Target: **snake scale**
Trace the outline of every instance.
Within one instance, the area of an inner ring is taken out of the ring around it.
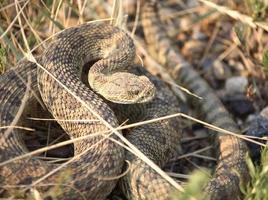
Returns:
[[[190,64],[181,57],[178,49],[170,40],[163,25],[161,24],[158,12],[160,5],[157,1],[153,0],[145,3],[142,13],[142,20],[146,41],[151,55],[163,65],[177,83],[183,85],[202,98],[202,101],[197,103],[208,122],[212,124],[235,133],[239,133],[239,129],[238,127],[208,84],[203,80]],[[247,146],[243,140],[231,135],[220,134],[217,138],[218,142],[217,148],[219,152],[218,161],[214,178],[209,182],[205,190],[206,190],[211,199],[237,199],[240,193],[240,183],[246,183],[249,179],[249,174],[245,159],[247,151]]]
[[[83,25],[65,30],[56,37],[38,61],[50,74],[28,61],[21,61],[17,67],[0,77],[0,126],[4,127],[12,124],[27,89],[26,85],[30,77],[30,85],[31,91],[27,99],[34,99],[39,90],[43,100],[49,110],[56,119],[74,120],[79,119],[93,120],[89,123],[58,121],[71,138],[92,134],[91,138],[74,143],[75,157],[60,171],[71,170],[71,180],[59,195],[59,199],[63,194],[65,199],[76,199],[83,196],[87,199],[105,199],[115,186],[117,179],[112,177],[118,177],[122,172],[122,167],[125,159],[130,161],[128,173],[119,180],[119,186],[129,199],[169,199],[173,189],[171,185],[136,156],[124,150],[121,146],[113,141],[119,139],[109,132],[107,126],[100,121],[99,116],[116,128],[120,122],[130,118],[130,122],[145,120],[170,114],[178,111],[178,105],[170,90],[158,79],[139,67],[133,67],[132,74],[138,74],[139,78],[125,72],[125,66],[132,66],[135,50],[131,39],[123,31],[105,24],[96,24]],[[157,17],[156,3],[145,3],[143,10],[143,23],[145,31],[146,40],[153,50],[151,51],[176,79],[183,83],[204,99],[200,107],[206,115],[208,121],[220,127],[237,132],[236,126],[219,101],[208,86],[189,65],[184,63],[183,67],[173,68],[181,64],[181,59],[176,49],[169,40]],[[216,174],[205,189],[212,199],[236,198],[239,194],[239,178],[237,172],[241,175],[242,179],[247,179],[247,170],[244,160],[244,156],[247,150],[244,143],[240,140],[232,136],[223,135],[219,137],[220,153]],[[125,137],[144,153],[149,158],[161,167],[177,152],[180,137],[177,119],[171,119],[141,126],[133,129]],[[0,178],[1,186],[7,190],[6,185],[29,185],[58,166],[48,163],[33,157],[28,158],[14,161],[4,165],[0,165]],[[0,162],[5,162],[10,159],[28,153],[21,138],[20,129],[1,129]],[[90,70],[89,75],[89,82],[95,93],[79,81],[80,66],[98,60]],[[60,172],[56,172],[44,180],[41,185],[34,186],[40,191],[46,191],[51,185],[55,184]],[[54,76],[70,89],[72,94],[77,96],[87,104],[86,108],[51,76]],[[107,105],[107,101],[101,99],[99,94],[114,102]],[[133,83],[126,94],[122,89],[122,85],[127,87]],[[87,107],[92,108],[97,115],[90,113]],[[119,122],[115,117],[115,113],[121,115]],[[116,73],[124,77],[129,76],[129,78],[118,78]],[[121,104],[117,104],[123,99],[127,100]],[[151,83],[155,85],[156,91]],[[105,85],[109,81],[109,86]],[[148,87],[141,91],[143,87]],[[139,104],[129,104],[139,102]]]
[[[121,112],[122,120],[126,120],[124,112],[127,112],[130,123],[133,118],[143,120],[164,116],[178,111],[178,106],[175,98],[167,87],[157,79],[149,75],[157,90],[157,93],[147,77],[134,75],[147,74],[144,70],[134,66],[130,75],[120,68],[131,66],[135,53],[135,48],[129,36],[120,29],[102,23],[98,24],[88,24],[68,29],[57,35],[48,48],[38,60],[50,74],[28,61],[21,61],[16,68],[1,76],[0,97],[0,116],[1,128],[10,125],[15,118],[27,87],[28,77],[31,78],[31,92],[28,99],[32,99],[40,91],[42,99],[49,110],[56,119],[76,120],[78,119],[93,120],[89,123],[58,121],[71,138],[92,134],[91,138],[74,143],[75,155],[69,164],[59,171],[71,170],[71,180],[58,195],[59,198],[76,199],[81,195],[88,199],[104,199],[113,189],[117,179],[112,177],[118,177],[121,173],[124,159],[131,160],[131,172],[135,174],[131,184],[136,185],[140,183],[140,178],[148,178],[148,184],[153,180],[157,181],[157,175],[146,165],[138,159],[129,154],[125,157],[123,148],[111,139],[118,140],[116,136],[110,134],[107,127],[72,95],[55,80],[52,76],[56,77],[63,84],[86,103],[88,107],[93,110],[113,127],[118,127],[118,122],[111,108],[95,93],[79,80],[79,67],[90,61],[97,61],[90,69],[89,74],[96,73],[95,77],[89,76],[93,89],[100,81],[104,84],[111,80],[108,90],[104,88],[98,93],[106,93],[109,99],[113,98],[111,91],[116,93],[114,101],[127,100],[122,103],[128,103],[129,100],[141,103],[137,105],[122,105],[110,102],[116,113]],[[157,164],[162,165],[177,151],[180,136],[178,132],[178,122],[174,119],[141,126],[133,129],[127,138]],[[0,166],[1,187],[30,185],[43,176],[54,170],[57,166],[40,160],[34,157],[22,159]],[[13,158],[27,153],[19,129],[12,129],[8,135],[7,130],[1,129],[0,159],[1,163]],[[56,172],[34,187],[40,192],[48,190],[50,185],[56,185],[61,172]],[[121,87],[131,86],[127,93],[121,92]],[[155,195],[159,186],[154,186]],[[143,104],[149,98],[150,102]],[[110,75],[109,71],[116,72]],[[134,78],[140,78],[141,82]]]

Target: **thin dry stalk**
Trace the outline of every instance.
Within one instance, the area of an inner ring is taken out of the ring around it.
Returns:
[[[5,129],[9,128],[14,129],[19,129],[29,131],[35,131],[35,129],[29,128],[28,127],[16,126],[17,125],[13,126],[9,125],[10,126],[1,126],[0,129]]]
[[[210,1],[204,0],[197,0],[199,1],[210,7],[211,7],[224,14],[226,14],[235,19],[241,21],[241,22],[246,24],[253,28],[255,28],[259,27],[267,31],[268,31],[268,24],[264,22],[255,22],[252,17],[250,17],[246,15],[242,14],[235,10],[232,10],[224,6],[220,6]]]
[[[138,25],[140,12],[140,8],[141,4],[140,5],[140,0],[137,0],[136,11],[134,23],[133,28],[131,32],[131,36],[133,39]]]
[[[21,102],[21,104],[17,112],[15,117],[9,127],[4,133],[2,137],[0,139],[0,144],[4,144],[4,142],[11,132],[12,132],[14,125],[15,127],[18,122],[22,114],[27,101],[29,97],[30,87],[29,88],[30,82],[30,78],[28,81],[27,88],[25,92],[25,94]]]
[[[208,54],[210,49],[211,49],[212,45],[214,42],[215,41],[220,29],[220,21],[218,25],[218,22],[215,28],[212,33],[212,36],[210,38],[206,47],[203,55],[199,63],[200,66],[202,62],[203,63]]]
[[[193,156],[197,154],[208,150],[214,147],[211,146],[210,146],[197,150],[196,151],[185,154],[182,155],[176,158],[171,159],[171,161],[174,161],[182,159],[188,157]]]
[[[6,34],[7,34],[14,24],[21,13],[26,6],[29,2],[29,0],[27,0],[24,5],[23,5],[21,10],[18,12],[16,16],[9,25],[8,27],[0,37],[0,39],[1,41]],[[15,5],[18,4],[18,1],[15,1]]]

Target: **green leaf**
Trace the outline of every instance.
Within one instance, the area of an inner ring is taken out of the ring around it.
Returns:
[[[0,73],[1,75],[4,71],[6,63],[6,51],[5,50],[1,45],[0,43]]]
[[[262,63],[264,67],[268,69],[268,52],[266,52],[263,54],[263,58]]]
[[[244,24],[240,22],[237,22],[234,27],[233,29],[235,33],[241,44],[241,45],[245,46],[247,43],[246,44],[247,36],[249,34],[249,30],[250,30],[248,26],[249,25]]]

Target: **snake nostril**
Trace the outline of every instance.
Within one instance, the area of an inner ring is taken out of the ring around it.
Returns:
[[[138,96],[139,94],[139,90],[132,90],[134,91],[130,91],[129,94],[134,96]]]
[[[139,90],[135,90],[134,93],[136,95],[138,95],[140,93]]]

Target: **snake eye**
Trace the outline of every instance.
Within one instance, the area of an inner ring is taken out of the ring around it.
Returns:
[[[132,93],[135,95],[138,95],[139,93],[139,91],[138,90],[134,90]]]
[[[128,95],[133,96],[138,96],[139,92],[138,90],[130,90],[132,91],[128,91]]]

